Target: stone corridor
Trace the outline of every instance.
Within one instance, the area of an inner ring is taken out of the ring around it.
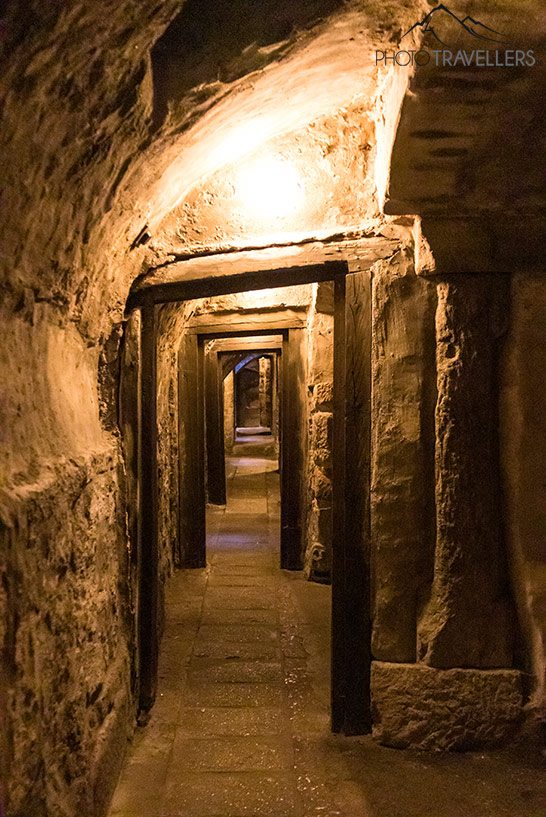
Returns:
[[[374,744],[370,737],[347,738],[329,733],[329,637],[330,587],[304,581],[301,572],[280,571],[278,567],[279,500],[277,462],[272,457],[271,438],[256,437],[236,446],[227,463],[228,507],[208,509],[208,567],[204,570],[178,572],[167,584],[165,631],[161,651],[158,699],[147,725],[137,730],[108,817],[354,817],[546,817],[546,775],[536,775],[544,765],[543,755],[505,753],[440,755],[392,750]]]

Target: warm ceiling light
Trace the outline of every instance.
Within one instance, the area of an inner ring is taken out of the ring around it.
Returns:
[[[293,166],[284,160],[271,157],[247,162],[237,174],[234,183],[236,194],[249,216],[261,219],[272,219],[286,216],[298,209],[302,204],[304,193],[302,182],[298,173]]]

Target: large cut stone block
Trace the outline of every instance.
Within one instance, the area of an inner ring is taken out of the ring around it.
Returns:
[[[440,668],[468,666],[485,669],[509,667],[513,662],[514,629],[512,605],[508,590],[507,563],[503,536],[498,454],[498,392],[496,371],[499,339],[505,327],[506,282],[498,277],[461,275],[455,281],[439,282],[436,318],[436,361],[437,383],[435,462],[436,543],[434,561],[434,579],[428,603],[420,618],[418,629],[418,658],[429,665]]]
[[[372,665],[371,687],[372,699],[373,735],[381,743],[390,747],[441,751],[473,749],[500,745],[508,739],[517,728],[522,712],[521,674],[517,670],[438,669],[416,664],[399,664],[375,661]]]
[[[416,660],[417,621],[433,579],[434,541],[434,408],[435,404],[434,321],[436,306],[436,287],[415,276],[412,258],[401,253],[374,273],[372,293],[372,338],[371,489],[371,550],[373,593],[372,605],[373,617],[372,651],[375,658],[384,661],[409,662]]]

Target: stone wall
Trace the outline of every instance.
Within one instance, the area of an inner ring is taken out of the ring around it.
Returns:
[[[224,390],[223,394],[224,410],[224,443],[226,453],[230,453],[233,447],[235,435],[234,429],[235,425],[234,383],[234,373],[232,369],[224,379]]]
[[[185,448],[183,435],[185,430],[179,426],[179,386],[178,382],[179,358],[188,322],[196,309],[196,301],[180,304],[165,305],[159,309],[158,327],[157,366],[158,484],[158,504],[160,563],[160,573],[162,581],[171,574],[174,567],[180,567],[184,560],[184,542],[179,539],[179,477],[184,465]]]
[[[159,544],[161,557],[160,571],[163,576],[170,575],[174,566],[181,566],[181,551],[178,532],[178,461],[180,456],[178,434],[178,391],[177,387],[178,369],[177,343],[171,343],[171,339],[165,329],[165,315],[159,326],[157,394],[158,458],[158,494]]]
[[[134,629],[126,531],[125,477],[118,437],[103,429],[108,417],[102,410],[97,374],[106,360],[97,348],[84,343],[76,328],[65,320],[63,311],[29,297],[23,309],[11,318],[5,312],[2,317],[1,363],[6,377],[2,408],[9,420],[2,424],[3,460],[0,513],[2,596],[2,664],[0,700],[3,708],[2,778],[6,783],[5,801],[9,815],[101,814],[108,800],[133,718],[131,649]],[[109,363],[117,358],[117,348],[109,348]],[[116,405],[110,401],[110,409],[116,417]]]
[[[273,421],[272,401],[273,397],[273,386],[272,382],[273,374],[273,369],[272,358],[269,356],[263,356],[259,358],[259,394],[260,412],[259,425],[271,429]]]
[[[434,545],[434,409],[435,403],[434,322],[436,287],[415,274],[411,250],[402,251],[389,262],[378,264],[374,272],[372,298],[372,430],[371,499],[373,650],[375,658],[386,661],[415,661],[417,646],[417,620],[430,588]]]
[[[513,649],[517,641],[502,519],[504,511],[499,480],[499,360],[508,323],[507,277],[475,274],[425,279],[416,275],[409,252],[398,268],[383,263],[374,278],[372,432],[372,485],[373,653],[372,691],[375,736],[387,745],[443,749],[462,749],[495,744],[511,739],[519,728],[526,692],[522,683],[522,662]],[[517,401],[513,392],[506,398],[513,408]]]
[[[372,349],[372,487],[371,510],[374,670],[372,680],[375,734],[388,745],[448,748],[462,748],[508,738],[515,731],[521,708],[521,678],[514,668],[513,647],[514,637],[504,544],[500,527],[501,499],[498,482],[498,395],[496,387],[499,339],[505,329],[505,278],[457,275],[447,280],[424,278],[415,274],[410,246],[390,261],[377,264],[373,282]],[[499,733],[476,726],[487,721],[487,707],[481,713],[478,694],[468,729],[442,709],[443,690],[464,709],[482,683],[496,686],[508,685],[504,716],[499,718]],[[407,705],[400,691],[413,686],[415,672],[413,729],[403,727]],[[449,675],[450,669],[465,667],[467,675]],[[486,677],[483,673],[491,668],[498,672]],[[424,665],[435,669],[423,676]]]
[[[517,664],[526,672],[528,703],[530,722],[544,726],[546,719],[546,494],[544,488],[544,464],[546,460],[546,381],[544,375],[544,362],[546,358],[546,329],[543,321],[546,310],[546,284],[542,273],[520,272],[512,277],[510,291],[510,327],[506,336],[501,361],[501,454],[505,502],[504,519],[509,548],[511,582],[517,607],[521,636],[516,654]]]
[[[83,458],[56,467],[50,483],[36,486],[17,507],[16,517],[2,524],[2,549],[7,562],[2,571],[7,594],[5,605],[4,680],[14,684],[3,696],[7,706],[7,722],[3,742],[10,755],[7,774],[10,815],[51,814],[68,817],[76,813],[100,813],[108,802],[116,772],[121,763],[133,711],[130,684],[131,671],[130,642],[132,612],[128,592],[128,553],[126,548],[122,466],[118,460],[108,455]]]
[[[118,255],[114,248],[128,218],[119,213],[106,226],[105,215],[112,212],[121,181],[144,136],[152,97],[146,51],[174,10],[172,1],[153,11],[130,1],[111,5],[101,21],[96,8],[80,2],[64,6],[31,2],[22,11],[19,3],[7,2],[2,9],[1,73],[2,211],[8,215],[0,226],[1,355],[2,372],[0,505],[1,649],[0,701],[2,726],[1,811],[11,817],[97,815],[105,811],[134,719],[132,653],[134,628],[126,506],[126,483],[117,426],[118,353],[123,307],[131,281],[140,271],[141,256]]]
[[[442,669],[464,666],[484,669],[513,667],[514,643],[513,610],[508,586],[506,550],[501,521],[502,506],[499,482],[498,395],[498,356],[500,338],[506,329],[506,277],[474,274],[454,276],[437,284],[436,343],[437,398],[435,416],[435,513],[436,531],[433,582],[427,604],[420,617],[418,631],[418,655],[425,663]]]
[[[304,574],[310,581],[329,582],[331,577],[332,519],[332,442],[333,398],[333,285],[329,282],[316,285],[314,299],[307,319],[308,343],[308,368],[305,411],[307,416],[307,429],[305,471],[307,475],[306,490],[303,507],[303,550]]]

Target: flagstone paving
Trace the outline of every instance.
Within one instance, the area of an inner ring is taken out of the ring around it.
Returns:
[[[256,438],[236,447],[228,463],[228,507],[207,510],[207,569],[177,572],[166,584],[166,629],[161,646],[158,697],[147,725],[136,730],[108,817],[373,817],[546,817],[546,769],[544,756],[536,748],[514,753],[435,755],[392,750],[375,745],[369,736],[353,738],[332,735],[329,730],[330,587],[304,581],[301,572],[279,570],[279,475],[266,440]]]

